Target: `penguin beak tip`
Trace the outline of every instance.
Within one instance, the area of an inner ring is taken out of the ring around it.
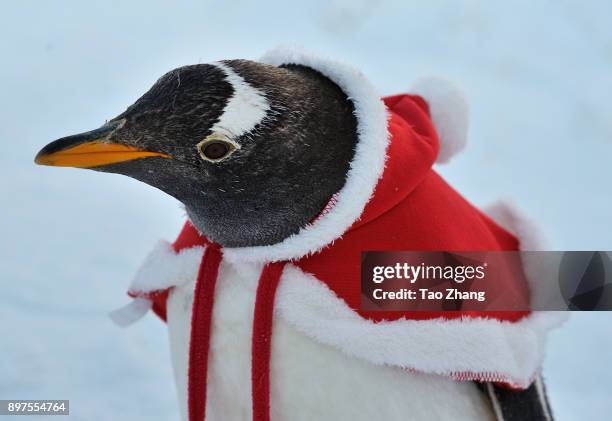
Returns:
[[[50,143],[41,149],[33,160],[37,165],[85,168],[92,168],[148,157],[157,156],[169,158],[169,155],[157,152],[147,151],[139,148],[118,143],[112,143],[105,139],[118,127],[115,125],[109,125],[92,131],[62,138]]]

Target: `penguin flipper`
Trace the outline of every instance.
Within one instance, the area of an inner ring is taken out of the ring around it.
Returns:
[[[539,375],[532,384],[526,390],[514,390],[495,385],[494,383],[478,383],[478,386],[487,397],[490,402],[497,421],[554,421],[551,408],[549,404],[542,378]]]

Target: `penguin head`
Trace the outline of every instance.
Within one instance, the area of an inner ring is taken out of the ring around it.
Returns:
[[[210,64],[200,64],[178,68],[161,77],[148,91],[124,112],[95,130],[59,139],[45,146],[36,157],[36,164],[78,167],[130,176],[166,192],[183,203],[192,222],[208,238],[226,247],[239,247],[275,244],[296,233],[311,222],[345,183],[357,140],[357,123],[352,102],[336,84],[315,70],[299,65],[272,66],[245,60],[231,60]]]

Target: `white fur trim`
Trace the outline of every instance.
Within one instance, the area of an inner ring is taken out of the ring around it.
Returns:
[[[546,331],[557,325],[558,321],[554,314],[541,312],[515,323],[481,318],[414,320],[401,320],[375,323],[359,316],[322,283],[311,275],[303,273],[298,267],[287,265],[278,293],[276,309],[279,315],[303,333],[322,343],[335,347],[350,355],[358,357],[379,365],[392,365],[421,372],[448,376],[463,380],[478,379],[505,381],[517,387],[527,387],[540,369],[544,352]]]
[[[146,298],[136,297],[128,304],[109,313],[109,316],[116,325],[120,327],[126,327],[131,325],[142,318],[152,307],[152,301]]]
[[[299,64],[313,68],[332,80],[342,89],[353,102],[358,123],[358,141],[344,187],[337,193],[337,201],[334,207],[311,224],[303,228],[296,234],[275,245],[224,249],[224,257],[233,262],[255,262],[289,260],[298,258],[321,249],[341,236],[361,215],[365,206],[370,199],[377,183],[383,172],[389,138],[387,127],[387,111],[379,95],[363,74],[353,68],[330,59],[325,59],[297,49],[280,48],[267,53],[261,61],[272,65]]]
[[[182,250],[178,253],[174,251],[170,243],[166,241],[160,241],[149,254],[137,272],[130,285],[129,291],[137,295],[143,293],[166,289],[173,286],[183,284],[192,281],[196,278],[204,248],[199,246],[194,247]]]
[[[255,88],[250,85],[229,66],[221,62],[217,62],[212,64],[222,70],[226,75],[226,79],[231,85],[233,89],[233,95],[229,100],[218,122],[214,124],[211,130],[215,133],[221,133],[231,138],[235,138],[251,131],[264,119],[270,107],[264,93]]]
[[[444,375],[464,380],[498,377],[518,387],[527,387],[540,368],[544,352],[546,332],[563,321],[563,314],[552,312],[538,312],[516,323],[479,318],[416,320],[401,320],[377,323],[364,319],[352,310],[323,283],[292,265],[287,265],[283,274],[276,301],[276,314],[303,334],[319,342],[336,348],[349,355],[380,365],[390,365],[426,373]],[[142,293],[170,286],[182,286],[192,283],[196,277],[203,249],[196,247],[176,254],[167,243],[160,245],[147,259],[156,266],[141,271],[136,284]],[[230,267],[243,278],[251,281],[253,295],[261,269],[261,264],[227,264],[228,271]],[[142,288],[145,279],[151,283],[147,289]]]
[[[435,78],[431,77],[418,80],[412,87],[411,92],[423,97],[429,106],[431,117],[439,137],[440,147],[436,163],[446,163],[455,155],[464,149],[466,144],[469,122],[469,108],[464,93],[452,83],[442,78]]]
[[[530,289],[531,306],[535,309],[553,308],[558,309],[567,308],[558,284],[558,275],[557,271],[560,266],[561,253],[530,253],[528,252],[548,250],[547,243],[542,232],[532,220],[525,215],[513,204],[507,201],[498,201],[485,208],[484,212],[491,217],[494,221],[517,237],[519,241],[520,251],[525,252],[521,256],[524,270]],[[568,317],[568,313],[562,311],[558,316],[564,320]]]

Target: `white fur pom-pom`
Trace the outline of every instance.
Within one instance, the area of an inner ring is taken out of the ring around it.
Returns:
[[[446,163],[456,154],[460,152],[466,145],[469,120],[469,107],[463,91],[446,79],[430,77],[418,80],[412,87],[411,92],[420,96],[428,103],[432,119],[440,140],[440,148],[436,163]]]

